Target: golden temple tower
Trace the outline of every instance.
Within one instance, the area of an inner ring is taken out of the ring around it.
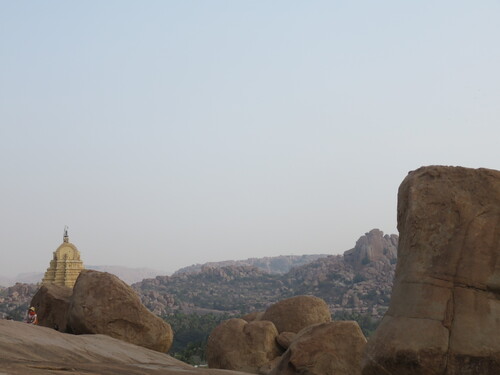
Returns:
[[[42,281],[42,284],[53,284],[72,288],[74,285],[78,276],[83,268],[83,263],[80,259],[80,253],[76,247],[76,246],[69,242],[68,231],[67,225],[64,230],[63,243],[53,252],[53,257]]]

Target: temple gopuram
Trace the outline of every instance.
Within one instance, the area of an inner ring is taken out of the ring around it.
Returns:
[[[53,258],[50,262],[50,265],[46,272],[42,281],[42,284],[53,284],[73,288],[74,285],[82,269],[84,269],[83,263],[80,259],[80,253],[76,247],[76,246],[69,242],[68,232],[68,228],[65,226],[63,238],[63,243],[53,252]]]

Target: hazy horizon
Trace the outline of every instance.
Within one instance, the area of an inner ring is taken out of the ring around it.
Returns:
[[[263,258],[268,257],[289,256],[316,255],[336,255],[343,254],[343,252],[354,248],[356,242],[359,238],[367,233],[367,231],[359,236],[355,241],[354,239],[352,246],[341,251],[336,251],[323,253],[308,251],[310,252],[302,253],[298,252],[294,254],[290,254],[286,253],[278,254],[255,256],[251,256],[240,258],[217,259],[204,261],[194,261],[190,263],[184,264],[174,268],[165,270],[160,268],[136,266],[130,265],[129,266],[116,264],[89,264],[84,261],[84,268],[94,269],[101,267],[116,267],[134,269],[140,269],[152,271],[159,271],[158,275],[162,275],[171,274],[185,267],[212,262],[237,261],[241,261],[253,258]],[[64,242],[61,240],[51,253],[47,261],[47,267],[42,270],[41,269],[33,270],[27,270],[14,274],[5,273],[0,275],[0,278],[12,279],[24,276],[31,276],[35,273],[44,274],[48,267],[54,251]],[[86,254],[82,254],[82,260],[83,262]],[[70,237],[70,242],[78,248],[75,243],[74,244]],[[383,233],[391,235],[396,233]],[[374,229],[379,229],[377,228],[371,228]]]
[[[500,3],[492,1],[397,2],[266,1],[161,1],[13,2],[0,0],[0,197],[0,276],[13,276],[23,272],[45,272],[68,224],[70,240],[81,252],[84,264],[153,268],[168,272],[196,263],[267,256],[324,253],[338,254],[353,247],[357,238],[374,228],[396,235],[397,188],[408,172],[425,165],[454,165],[500,169],[500,47]]]

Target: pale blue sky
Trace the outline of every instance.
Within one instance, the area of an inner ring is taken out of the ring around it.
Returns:
[[[500,3],[496,1],[344,1],[0,1],[0,276],[46,269],[66,225],[86,264],[148,267],[170,271],[192,263],[286,254],[339,253],[352,247],[359,236],[373,228],[396,234],[396,191],[407,172],[423,165],[437,164],[500,169]]]

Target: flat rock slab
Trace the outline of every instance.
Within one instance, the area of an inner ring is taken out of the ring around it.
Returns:
[[[43,374],[73,374],[106,375],[117,374],[146,375],[150,374],[177,375],[244,375],[240,372],[195,368],[168,355],[131,344],[103,335],[74,335],[61,333],[52,329],[8,320],[0,320],[0,375]]]

